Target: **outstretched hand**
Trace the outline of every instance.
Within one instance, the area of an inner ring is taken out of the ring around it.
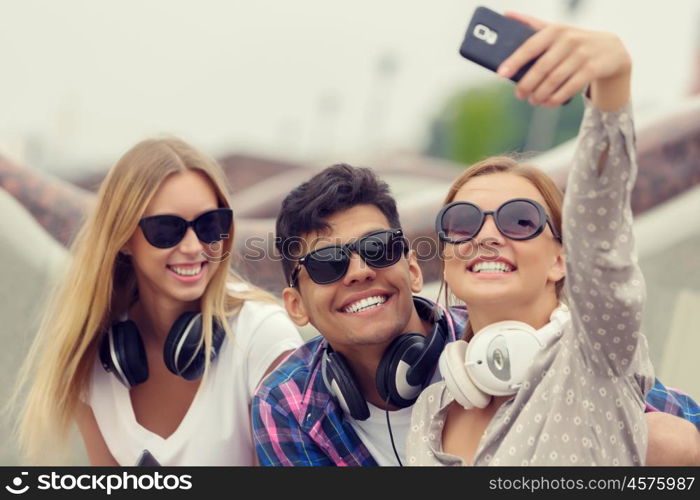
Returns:
[[[531,104],[549,107],[559,106],[587,86],[591,84],[591,98],[595,107],[604,110],[614,110],[626,104],[630,95],[631,59],[621,40],[613,33],[589,30],[558,23],[550,23],[521,13],[507,12],[506,16],[529,25],[537,31],[500,65],[497,72],[508,79],[529,61],[540,56],[537,62],[529,69],[516,86],[516,96],[520,99],[528,99]]]

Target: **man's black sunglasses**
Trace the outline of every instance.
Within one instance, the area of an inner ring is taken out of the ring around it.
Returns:
[[[218,208],[201,214],[192,221],[188,221],[176,215],[157,215],[142,218],[139,223],[146,240],[152,245],[158,248],[170,248],[178,244],[185,237],[188,227],[192,227],[199,240],[205,243],[213,243],[229,236],[233,215],[231,208]]]
[[[402,255],[406,255],[408,251],[408,246],[401,229],[374,231],[353,242],[340,246],[328,246],[317,249],[300,258],[290,277],[289,286],[295,287],[301,267],[305,267],[311,279],[318,284],[329,284],[341,279],[346,273],[349,267],[352,253],[357,253],[365,263],[375,268],[383,268],[388,267],[398,262]]]
[[[527,240],[538,236],[548,224],[554,236],[561,243],[561,237],[556,230],[550,218],[546,213],[544,208],[536,201],[524,198],[517,198],[506,201],[494,211],[485,211],[473,203],[460,201],[451,203],[442,208],[436,219],[436,229],[439,239],[446,243],[457,244],[469,241],[476,237],[480,231],[488,214],[492,216],[499,231],[505,236],[514,240]]]

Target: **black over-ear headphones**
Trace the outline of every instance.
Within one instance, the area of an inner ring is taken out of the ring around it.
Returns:
[[[445,313],[434,304],[423,298],[413,296],[413,302],[421,319],[432,322],[433,326],[432,332],[426,336],[416,333],[408,333],[401,335],[392,341],[383,354],[376,373],[376,386],[380,397],[391,405],[400,408],[410,407],[428,383],[447,340],[449,330]],[[369,416],[369,409],[362,393],[355,381],[352,371],[344,357],[327,345],[324,350],[322,362],[322,376],[328,390],[335,396],[343,410],[356,420],[366,420]]]
[[[147,380],[149,373],[144,345],[135,322],[128,320],[115,322],[105,335],[101,344],[99,354],[101,363],[106,371],[112,372],[128,389]],[[205,360],[204,344],[200,345],[203,330],[201,312],[185,312],[174,323],[165,341],[163,354],[165,364],[169,371],[190,381],[200,378],[204,372]],[[212,326],[212,340],[211,361],[215,358],[225,337],[225,331],[215,317]]]

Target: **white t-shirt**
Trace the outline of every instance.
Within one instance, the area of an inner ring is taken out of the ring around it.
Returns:
[[[379,466],[399,466],[391,441],[392,437],[397,452],[402,464],[406,466],[405,451],[406,440],[409,433],[413,406],[389,412],[389,421],[391,428],[391,436],[387,422],[386,411],[368,402],[367,403],[370,415],[365,421],[356,420],[347,415],[348,420],[359,437]],[[431,384],[442,379],[437,366],[431,378]]]
[[[367,402],[370,415],[365,421],[358,421],[348,416],[349,421],[363,443],[379,466],[399,466],[398,462],[391,443],[391,438],[386,419],[386,411]],[[408,407],[389,412],[389,419],[395,447],[402,463],[405,463],[405,450],[406,436],[408,435],[411,419],[412,407]]]
[[[283,309],[274,304],[247,300],[231,323],[233,338],[226,338],[217,357],[211,365],[207,378],[203,379],[187,412],[175,432],[166,439],[141,426],[136,420],[128,389],[112,374],[105,371],[98,359],[94,367],[89,401],[102,435],[112,455],[120,465],[135,465],[146,448],[162,466],[186,465],[199,466],[252,465],[254,453],[249,412],[249,406],[254,390],[271,363],[285,351],[297,348],[302,342],[297,330]]]

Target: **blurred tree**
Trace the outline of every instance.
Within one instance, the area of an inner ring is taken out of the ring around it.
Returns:
[[[430,138],[427,150],[428,155],[440,157],[461,163],[471,164],[491,155],[513,152],[522,152],[528,141],[539,145],[538,150],[546,150],[574,137],[577,133],[583,110],[583,104],[581,96],[576,97],[568,104],[557,109],[537,108],[537,123],[554,123],[553,127],[540,131],[545,136],[533,142],[533,132],[536,137],[539,130],[530,131],[535,109],[526,101],[521,101],[515,98],[513,85],[505,82],[469,88],[459,91],[449,98],[431,125]]]

